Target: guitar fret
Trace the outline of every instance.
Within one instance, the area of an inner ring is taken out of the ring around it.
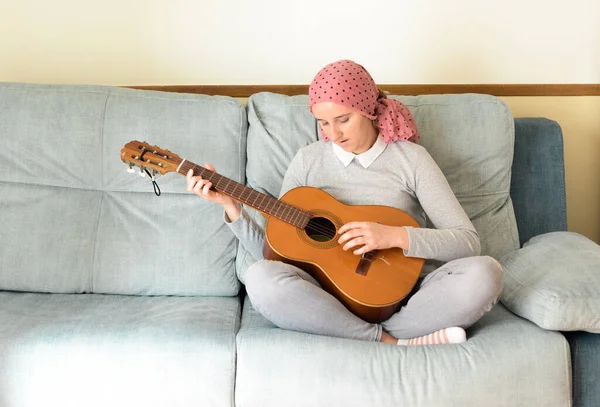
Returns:
[[[224,192],[225,188],[219,185],[228,179],[224,177],[220,177],[218,182],[217,183],[217,189],[219,189]],[[229,183],[228,181],[226,185],[230,184]]]
[[[227,189],[232,180],[230,179],[228,179],[228,181],[224,188],[223,189],[224,192],[227,192]]]
[[[243,203],[245,200],[244,195],[246,191],[243,187],[242,185],[241,191],[239,193],[239,198]]]
[[[254,200],[252,204],[252,206],[256,207],[256,202],[260,196],[259,194],[255,193],[254,194]]]
[[[224,179],[223,177],[219,176],[217,181],[214,184],[215,188],[219,190],[223,190],[222,189],[219,185]]]
[[[245,188],[243,188],[241,194],[242,201],[246,203],[247,201],[248,203],[248,197],[245,195],[248,195],[248,190]]]
[[[290,220],[289,216],[293,209],[289,204],[286,204],[287,213],[284,209],[284,219],[288,224],[290,221]]]
[[[238,183],[234,183],[233,186],[229,186],[228,188],[228,192],[232,197],[236,197],[236,189],[237,189],[239,185]]]
[[[289,205],[284,203],[285,204],[282,204],[283,209],[282,210],[281,219],[287,222],[287,216],[290,208]]]
[[[306,213],[305,213],[300,217],[299,222],[299,227],[302,228],[306,227],[310,218],[310,216]]]
[[[260,198],[261,196],[260,202],[258,202],[257,207],[258,208],[261,210],[265,209],[264,208],[265,200],[269,201],[267,200],[268,196],[267,196],[263,194],[259,194]]]
[[[296,220],[298,216],[299,210],[297,209],[294,210],[294,215],[292,219],[292,223],[296,226],[297,226],[296,221]]]
[[[298,210],[297,213],[297,218],[295,222],[296,222],[297,227],[302,228],[303,228],[304,224],[304,220],[307,215],[306,212],[305,212]]]
[[[285,221],[286,208],[287,210],[288,206],[288,205],[284,203],[281,203],[281,210],[280,219],[281,219]]]
[[[231,194],[231,196],[236,197],[235,192],[237,188],[240,184],[236,183],[233,190]]]

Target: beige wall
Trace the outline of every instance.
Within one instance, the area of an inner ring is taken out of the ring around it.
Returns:
[[[510,0],[491,2],[476,0],[431,0],[413,1],[383,0],[368,3],[345,0],[306,0],[300,1],[260,0],[108,0],[94,2],[73,0],[44,1],[40,0],[0,1],[0,81],[128,85],[159,84],[307,84],[321,66],[336,59],[351,58],[365,65],[378,83],[600,83],[600,2],[596,0],[575,0],[565,3],[542,0]],[[569,228],[600,242],[600,183],[596,179],[600,173],[600,97],[506,97],[515,116],[544,116],[559,121],[565,134]]]
[[[82,1],[78,0],[0,0],[0,80],[47,82],[75,82],[93,84],[305,84],[327,62],[343,58],[353,59],[364,64],[379,83],[600,83],[600,4],[599,0],[571,0],[567,3],[553,0],[514,0],[492,1],[470,0],[380,0],[373,2],[350,0],[310,0],[292,1],[270,0],[124,0]]]

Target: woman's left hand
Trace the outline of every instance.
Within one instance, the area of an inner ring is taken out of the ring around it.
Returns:
[[[338,241],[339,244],[344,244],[343,250],[348,250],[357,246],[363,246],[353,251],[354,254],[361,255],[367,252],[378,249],[385,249],[393,247],[399,247],[404,248],[402,242],[407,241],[408,233],[404,227],[390,226],[372,222],[349,222],[341,227],[338,231],[341,236]]]

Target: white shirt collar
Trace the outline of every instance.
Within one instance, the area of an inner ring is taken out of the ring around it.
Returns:
[[[357,155],[353,153],[345,151],[343,148],[332,142],[332,147],[334,152],[346,168],[355,158],[356,158],[361,165],[365,168],[368,168],[381,154],[385,149],[387,145],[381,135],[379,135],[376,140],[373,146],[368,150],[362,153]]]

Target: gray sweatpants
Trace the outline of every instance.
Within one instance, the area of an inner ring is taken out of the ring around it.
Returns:
[[[467,328],[483,316],[497,302],[502,290],[502,270],[500,264],[490,256],[478,256],[459,259],[447,263],[430,273],[418,283],[418,288],[403,307],[389,319],[380,324],[369,323],[352,314],[334,297],[322,289],[315,279],[297,267],[276,261],[261,260],[250,266],[245,275],[245,283],[248,295],[254,308],[274,324],[281,328],[315,334],[372,341],[379,341],[384,330],[396,338],[406,339],[431,333],[443,328],[454,326]]]

